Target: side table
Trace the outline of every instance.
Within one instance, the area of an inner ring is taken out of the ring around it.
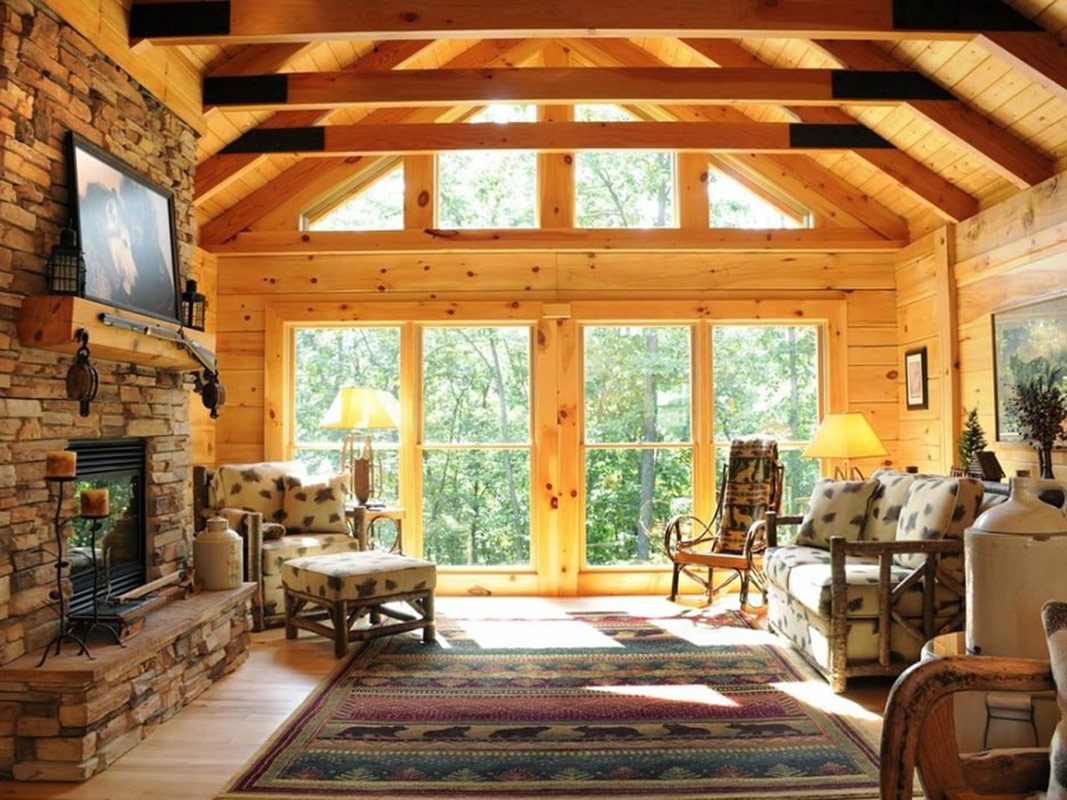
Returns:
[[[391,547],[378,549],[385,549],[392,553],[403,554],[403,545],[402,534],[405,509],[397,506],[369,507],[356,503],[347,503],[345,509],[347,518],[352,521],[356,537],[362,550],[367,550],[376,545],[372,540],[372,524],[380,520],[390,520],[395,527],[396,537]]]

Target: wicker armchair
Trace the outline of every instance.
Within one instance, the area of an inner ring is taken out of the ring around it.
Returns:
[[[680,574],[684,573],[704,587],[709,602],[713,602],[717,594],[739,580],[741,605],[748,605],[750,588],[754,585],[766,599],[766,584],[761,570],[762,554],[766,547],[763,519],[768,511],[776,512],[780,509],[784,469],[778,457],[777,441],[759,437],[732,441],[729,459],[722,472],[714,515],[707,524],[693,515],[680,515],[669,521],[664,533],[664,549],[673,566],[670,600],[678,596]],[[716,585],[715,569],[726,570],[727,576]],[[707,579],[699,572],[706,569]]]

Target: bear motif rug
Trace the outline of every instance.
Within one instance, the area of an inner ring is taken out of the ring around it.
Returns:
[[[875,798],[878,793],[877,751],[849,714],[825,710],[810,695],[833,699],[823,681],[786,644],[755,628],[739,612],[684,612],[656,619],[609,612],[570,614],[559,620],[438,620],[438,643],[424,646],[414,635],[372,640],[311,694],[221,793],[218,800],[368,798],[614,797],[657,798]]]

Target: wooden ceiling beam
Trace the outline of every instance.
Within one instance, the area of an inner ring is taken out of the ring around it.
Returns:
[[[230,182],[260,162],[262,154],[250,153],[235,155],[213,155],[198,165],[194,181],[194,205],[201,205]],[[400,69],[411,62],[428,48],[433,46],[432,42],[403,40],[382,43],[350,65],[347,69],[353,71],[363,71]],[[253,130],[293,128],[318,124],[326,120],[333,111],[320,109],[309,111],[282,111],[274,114]]]
[[[205,106],[223,109],[268,110],[333,108],[451,106],[500,102],[517,102],[543,105],[585,103],[781,104],[804,105],[896,105],[907,100],[936,101],[953,100],[952,95],[919,72],[810,69],[779,70],[772,74],[765,69],[644,67],[587,68],[543,68],[527,69],[442,70],[438,69],[370,72],[342,71],[211,77],[204,79],[203,90]]]
[[[517,251],[584,252],[601,250],[647,252],[690,251],[694,252],[775,250],[837,252],[881,252],[900,249],[907,242],[887,239],[868,229],[833,228],[782,230],[709,229],[703,230],[662,229],[643,230],[627,229],[563,229],[532,228],[508,230],[420,230],[340,232],[278,231],[241,233],[227,242],[205,246],[208,251],[217,253],[277,255],[361,253]]]
[[[1036,31],[1034,23],[999,0],[822,0],[734,0],[730,2],[694,2],[690,0],[666,0],[643,4],[625,0],[571,0],[546,6],[536,3],[466,0],[462,3],[443,3],[438,0],[382,0],[354,3],[349,0],[292,0],[270,3],[259,0],[194,0],[183,2],[135,1],[131,10],[130,37],[164,44],[259,42],[349,38],[370,40],[522,37],[526,38],[652,36],[686,35],[716,38],[768,37],[890,39],[967,39],[982,31]]]
[[[864,225],[888,238],[901,238],[908,225],[905,220],[883,205],[873,200],[829,170],[805,156],[745,155],[743,159],[744,165],[783,189],[805,207],[812,210],[831,225],[854,224]],[[592,64],[611,66],[663,66],[663,62],[629,40],[602,38],[567,40],[565,44]],[[649,106],[662,112],[666,118],[688,121],[704,121],[745,123],[753,121],[738,108],[701,106]],[[797,179],[773,159],[792,158],[794,164],[804,164],[805,180]],[[741,159],[741,156],[721,156],[730,159]]]
[[[209,73],[209,77],[220,77],[276,73],[288,66],[296,59],[321,46],[321,42],[287,42],[262,45],[249,45],[215,68]]]
[[[201,243],[217,243],[225,241],[267,219],[268,223],[279,217],[291,218],[341,186],[346,186],[379,168],[375,163],[379,158],[338,157],[330,158],[304,159],[271,181],[255,190],[203,226],[200,232]],[[508,64],[523,65],[538,57],[545,44],[539,40],[487,40],[476,44],[446,63],[444,68],[467,68]],[[453,120],[471,114],[471,109],[381,109],[370,114],[363,120],[367,124],[392,124],[430,122],[437,119]],[[241,155],[216,156],[220,159],[236,159],[246,157]]]
[[[1049,178],[1054,172],[1054,165],[1052,161],[955,97],[951,102],[932,103],[921,100],[908,101],[905,105],[949,139],[967,149],[1000,175],[1020,188],[1028,188]],[[875,44],[868,42],[844,42],[820,40],[814,43],[846,68],[868,70],[874,75],[879,70],[887,70],[886,74],[896,74],[904,65]],[[1060,55],[1065,79],[1067,79],[1067,57]],[[1031,35],[1027,40],[1028,45],[1033,45],[1042,39]]]
[[[977,37],[976,42],[993,54],[1060,99],[1067,102],[1067,53],[1064,48],[1051,33],[1022,36],[1008,32],[989,32]]]
[[[543,123],[488,123],[373,125],[367,124],[319,126],[271,130],[256,130],[243,135],[224,149],[223,154],[283,153],[307,156],[400,155],[475,150],[527,150],[563,153],[584,150],[666,150],[692,152],[822,153],[831,151],[894,148],[891,144],[862,125],[818,125],[786,123],[648,122],[547,122]]]
[[[897,149],[869,150],[858,153],[859,157],[877,169],[893,178],[915,198],[932,209],[947,221],[957,222],[970,217],[979,212],[977,200],[905,152]],[[712,62],[727,67],[759,67],[769,71],[775,68],[738,44],[731,41],[687,38],[680,41],[692,50]],[[867,42],[842,41],[833,43],[843,47],[838,51],[842,57],[856,53],[866,54],[865,69],[875,70],[888,69],[890,64],[895,64],[898,69],[902,66],[892,55]],[[837,124],[854,123],[855,119],[842,109],[789,106],[785,108],[799,121],[810,123]]]

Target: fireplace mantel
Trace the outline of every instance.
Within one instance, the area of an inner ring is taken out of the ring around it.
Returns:
[[[76,336],[79,330],[85,330],[89,336],[89,347],[94,357],[109,360],[180,371],[199,371],[201,363],[172,341],[106,325],[101,319],[101,314],[111,315],[136,323],[177,330],[180,326],[83,298],[63,295],[37,295],[23,299],[18,325],[19,336],[21,345],[73,354],[79,346]],[[215,348],[215,335],[185,328],[184,334],[189,340],[213,352]]]

